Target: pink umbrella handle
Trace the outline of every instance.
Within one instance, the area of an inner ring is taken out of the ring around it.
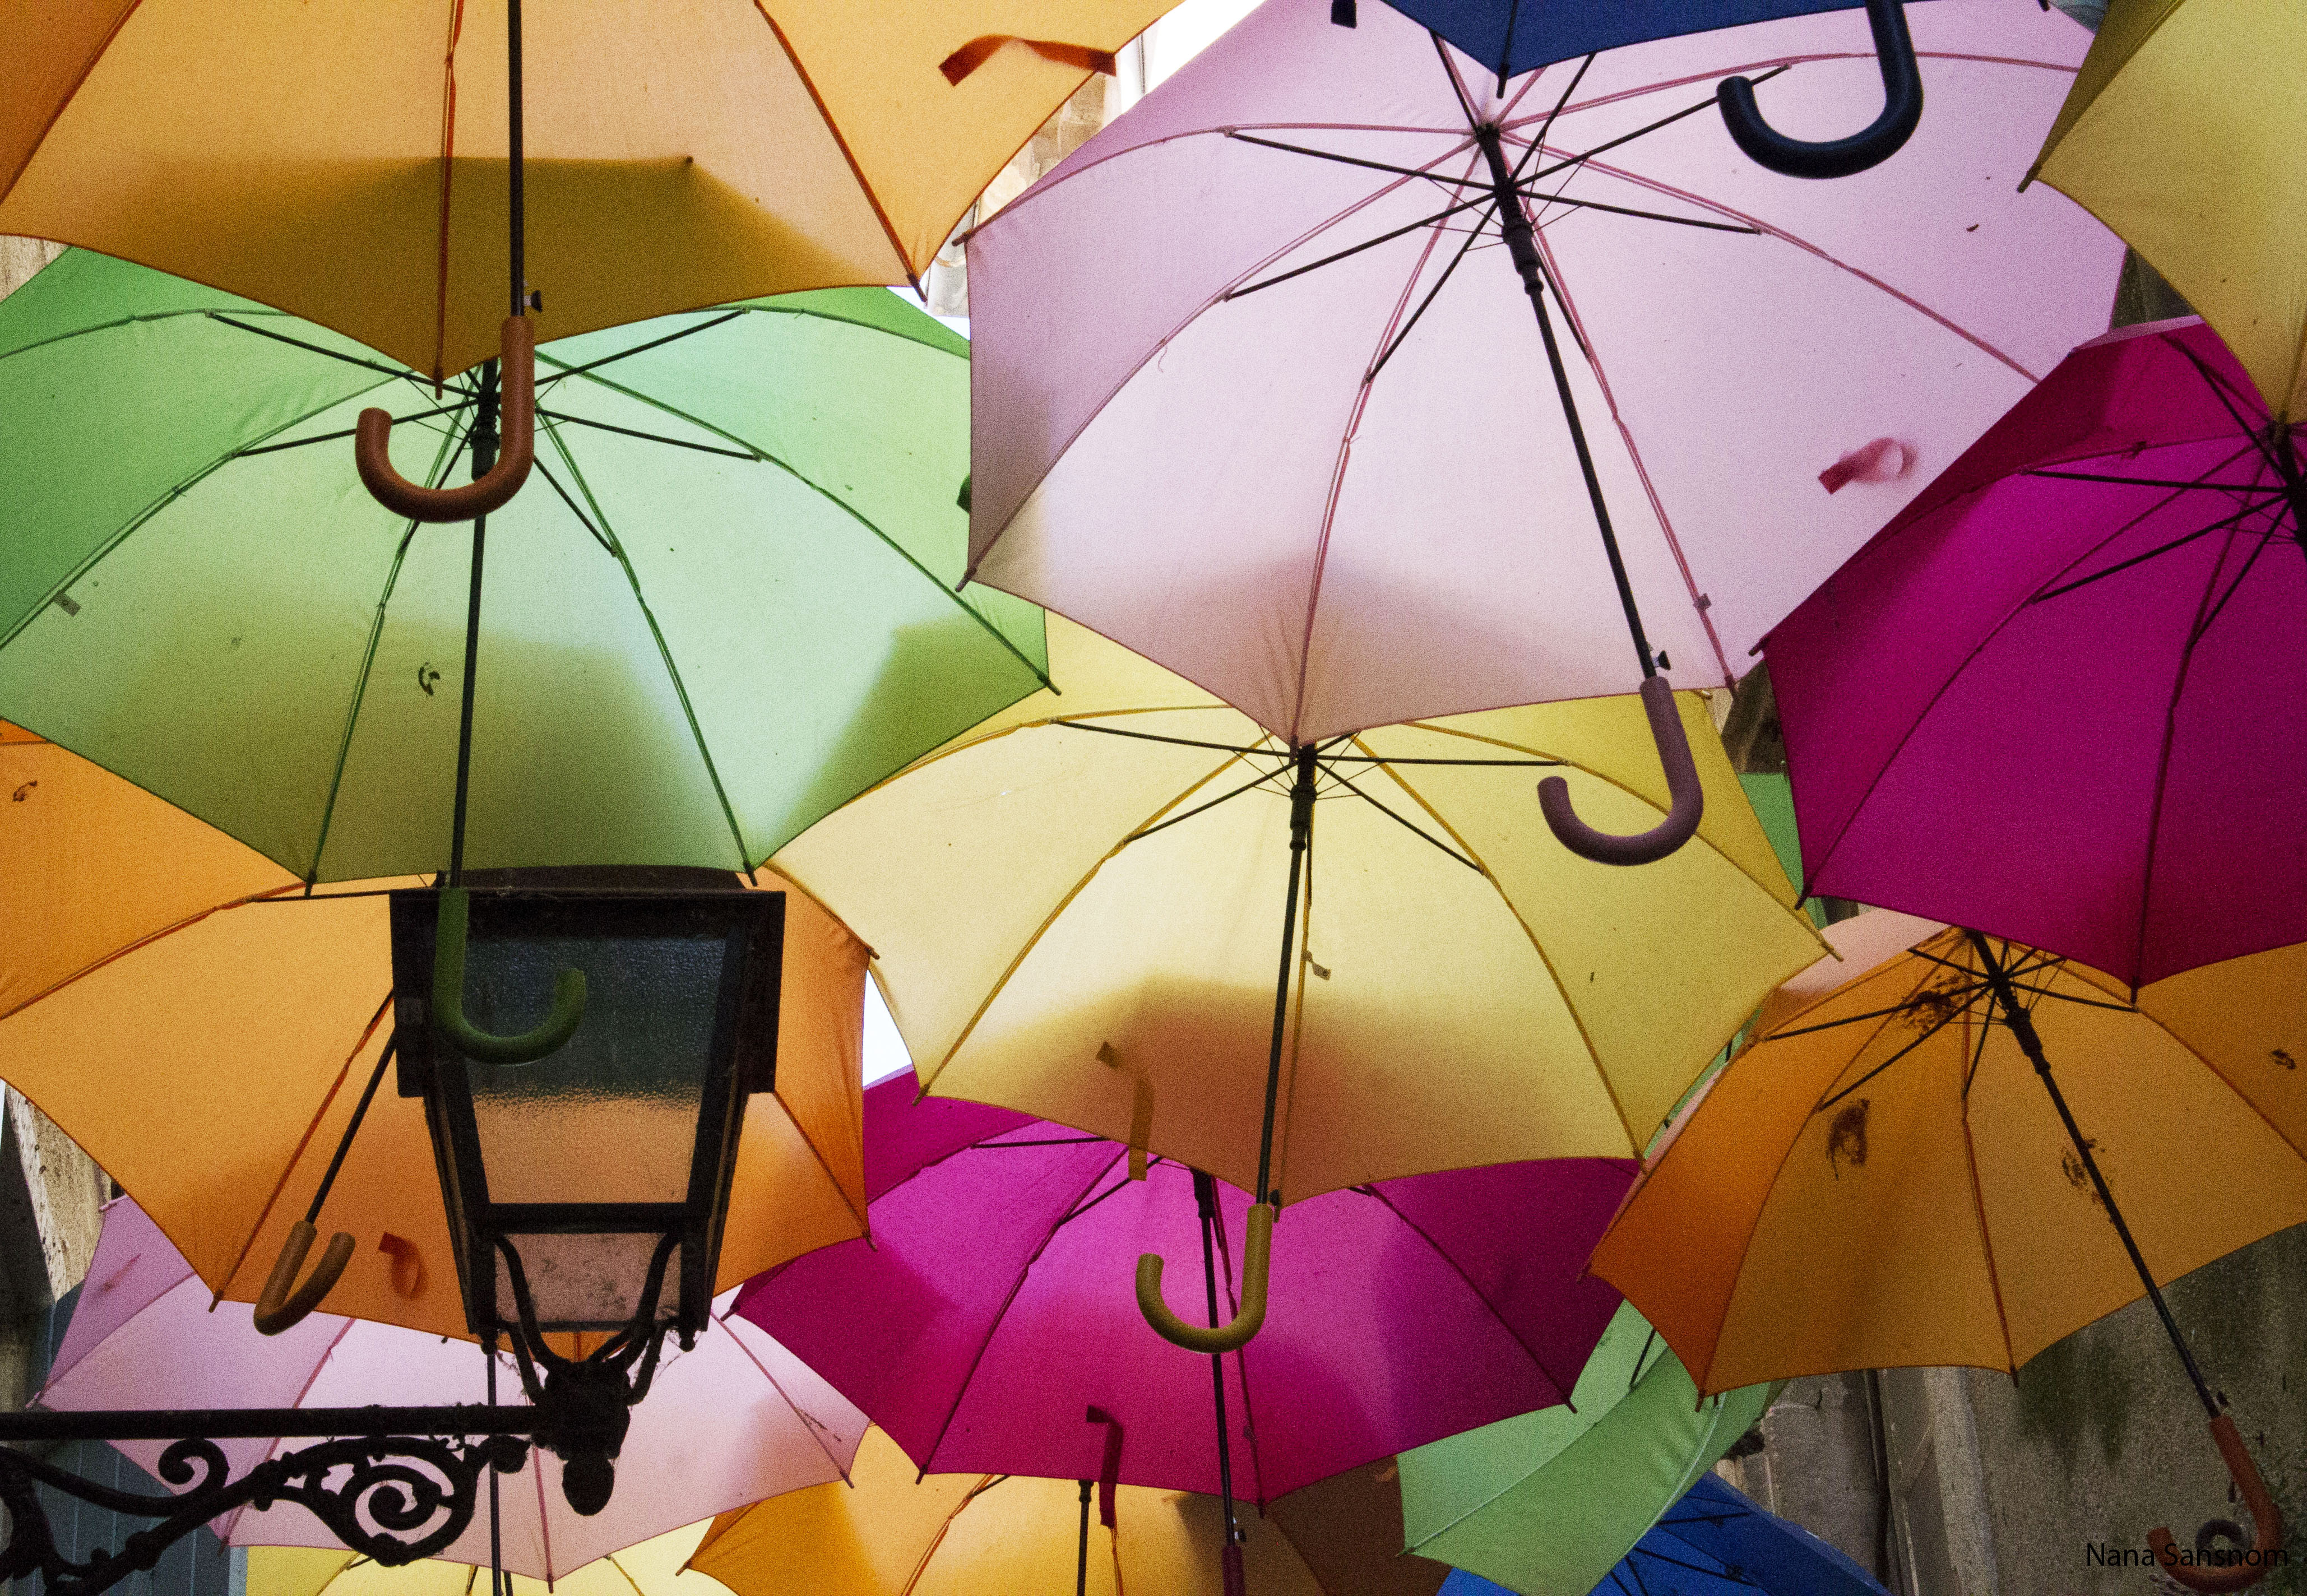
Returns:
[[[1566,779],[1554,776],[1542,780],[1537,786],[1541,810],[1553,834],[1572,852],[1594,862],[1630,866],[1654,862],[1673,854],[1694,834],[1703,816],[1704,793],[1670,684],[1656,675],[1642,682],[1640,691],[1667,779],[1671,802],[1666,819],[1647,831],[1625,837],[1599,831],[1581,821],[1573,809]]]
[[[258,1300],[253,1323],[259,1333],[269,1336],[280,1334],[308,1317],[339,1280],[355,1249],[354,1237],[345,1232],[334,1232],[314,1273],[300,1285],[294,1284],[318,1232],[310,1222],[296,1221]]]
[[[1814,142],[1788,138],[1765,123],[1754,97],[1753,82],[1743,76],[1729,77],[1718,84],[1718,101],[1723,120],[1735,142],[1749,158],[1768,169],[1786,176],[1818,179],[1845,177],[1880,164],[1901,148],[1918,124],[1924,99],[1917,62],[1900,0],[1865,0],[1885,93],[1885,110],[1862,132],[1840,140]]]
[[[1188,1324],[1171,1311],[1160,1291],[1164,1265],[1158,1254],[1142,1254],[1137,1260],[1136,1283],[1138,1305],[1148,1325],[1165,1340],[1189,1351],[1214,1354],[1238,1350],[1257,1334],[1266,1313],[1268,1273],[1274,1209],[1269,1202],[1251,1206],[1248,1217],[1242,1290],[1238,1314],[1231,1323],[1221,1326],[1199,1326]]]
[[[501,326],[502,421],[501,451],[493,466],[480,478],[454,488],[428,488],[405,479],[391,465],[388,452],[392,417],[382,408],[364,408],[356,419],[355,461],[362,481],[375,500],[396,514],[418,522],[444,523],[475,519],[499,509],[520,489],[534,463],[535,325],[524,315],[508,317]]]
[[[2260,1582],[2280,1559],[2285,1523],[2231,1417],[2223,1413],[2209,1420],[2213,1437],[2258,1530],[2253,1542],[2231,1566],[2200,1566],[2181,1563],[2167,1526],[2150,1530],[2147,1539],[2161,1572],[2191,1590],[2208,1593],[2238,1592]]]

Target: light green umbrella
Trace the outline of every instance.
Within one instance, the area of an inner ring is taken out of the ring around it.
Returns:
[[[1399,1463],[1407,1550],[1533,1596],[1586,1596],[1661,1515],[1762,1416],[1776,1388],[1758,1386],[1701,1400],[1684,1367],[1631,1305],[1622,1305],[1576,1383],[1572,1403],[1528,1413],[1401,1454]]]
[[[955,501],[967,467],[967,344],[877,287],[802,294],[690,313],[548,344],[538,351],[537,469],[515,501],[488,517],[467,865],[641,864],[748,868],[862,788],[1044,683],[1041,612],[988,589],[959,594],[967,518]],[[348,433],[364,406],[392,412],[394,463],[415,481],[463,480],[479,373],[441,390],[341,336],[237,297],[102,256],[70,252],[0,305],[0,713],[176,802],[313,881],[430,872],[448,862],[473,540],[469,524],[419,527],[384,511],[359,485]]]

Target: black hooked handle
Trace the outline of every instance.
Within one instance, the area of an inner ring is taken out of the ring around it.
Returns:
[[[1915,130],[1922,112],[1924,96],[1917,62],[1900,0],[1865,0],[1885,93],[1885,108],[1872,124],[1848,138],[1822,142],[1799,141],[1779,133],[1765,122],[1755,99],[1753,82],[1743,75],[1728,78],[1718,85],[1718,101],[1724,122],[1735,142],[1754,162],[1781,175],[1814,179],[1840,178],[1869,169],[1898,151]]]

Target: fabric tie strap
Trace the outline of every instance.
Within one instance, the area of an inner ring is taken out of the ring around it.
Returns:
[[[950,84],[957,86],[1005,46],[1017,43],[1052,63],[1108,76],[1118,75],[1114,53],[1089,47],[1003,34],[979,36],[955,51],[940,64],[940,70]]]

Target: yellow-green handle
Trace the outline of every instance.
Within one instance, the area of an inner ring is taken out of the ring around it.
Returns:
[[[254,1327],[264,1335],[279,1335],[308,1317],[337,1283],[347,1265],[355,1246],[353,1236],[343,1232],[334,1233],[314,1274],[302,1284],[290,1290],[317,1234],[312,1223],[301,1220],[295,1224],[258,1300],[254,1313]]]
[[[437,923],[433,995],[434,1025],[469,1059],[493,1063],[515,1064],[535,1061],[558,1050],[569,1041],[581,1020],[586,1000],[586,978],[581,971],[571,968],[557,972],[553,1009],[544,1022],[527,1033],[503,1037],[475,1028],[463,1015],[464,976],[469,897],[463,888],[442,889]]]
[[[1260,1329],[1266,1313],[1268,1274],[1274,1211],[1271,1204],[1260,1203],[1248,1210],[1240,1307],[1234,1319],[1228,1325],[1214,1327],[1189,1325],[1170,1311],[1160,1289],[1164,1265],[1158,1254],[1142,1254],[1137,1262],[1136,1281],[1138,1305],[1148,1325],[1165,1340],[1189,1351],[1214,1354],[1236,1350],[1246,1344]]]

